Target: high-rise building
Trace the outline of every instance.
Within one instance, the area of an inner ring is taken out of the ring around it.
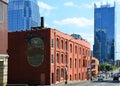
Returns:
[[[8,27],[9,31],[14,31],[27,30],[32,28],[30,27],[35,27],[40,26],[40,20],[39,7],[36,0],[9,0],[8,7]]]
[[[95,3],[94,8],[94,41],[93,52],[93,56],[98,58],[100,63],[107,62],[111,64],[114,64],[115,56],[115,3],[114,6],[110,6],[109,4],[105,5],[101,5],[100,7],[97,7]]]

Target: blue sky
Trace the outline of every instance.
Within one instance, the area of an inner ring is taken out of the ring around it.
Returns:
[[[91,44],[91,50],[92,50],[94,42],[94,3],[96,3],[99,7],[102,2],[103,6],[105,4],[108,2],[112,7],[114,3],[114,1],[116,2],[116,27],[117,47],[116,52],[119,52],[117,53],[116,54],[117,58],[115,59],[120,59],[120,48],[119,50],[120,44],[120,39],[119,41],[120,35],[119,36],[120,30],[120,19],[120,10],[119,12],[120,6],[120,0],[43,0],[37,0],[40,8],[40,16],[44,16],[45,20],[45,26],[54,28],[55,29],[60,30],[62,32],[69,34],[75,33],[79,34]]]

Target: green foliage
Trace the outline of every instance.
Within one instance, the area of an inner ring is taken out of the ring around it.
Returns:
[[[116,69],[118,67],[107,63],[101,63],[103,64],[99,64],[99,71],[111,71]]]

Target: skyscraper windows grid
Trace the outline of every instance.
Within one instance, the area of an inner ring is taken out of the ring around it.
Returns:
[[[94,41],[93,52],[93,56],[98,58],[100,63],[107,62],[111,64],[114,64],[115,56],[115,40],[116,42],[115,37],[115,6],[111,7],[111,6],[107,4],[108,5],[101,5],[100,9],[99,7],[98,9],[96,5],[95,4],[94,13]]]
[[[12,32],[16,31],[25,30],[31,29],[31,27],[41,26],[40,25],[40,19],[39,8],[36,0],[26,0],[28,1],[24,0],[9,0],[8,7],[8,27],[9,31],[14,31]]]

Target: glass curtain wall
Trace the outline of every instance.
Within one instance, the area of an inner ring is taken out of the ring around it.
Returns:
[[[8,7],[8,28],[10,32],[15,31],[27,30],[31,29],[31,27],[41,26],[40,25],[40,20],[39,7],[36,0],[9,0]]]
[[[115,57],[114,53],[115,51],[115,7],[116,6],[112,7],[111,6],[107,4],[108,5],[101,5],[100,9],[99,7],[98,9],[95,4],[94,13],[94,41],[93,52],[93,56],[98,58],[100,62],[100,63],[107,62],[111,64],[114,64]]]

